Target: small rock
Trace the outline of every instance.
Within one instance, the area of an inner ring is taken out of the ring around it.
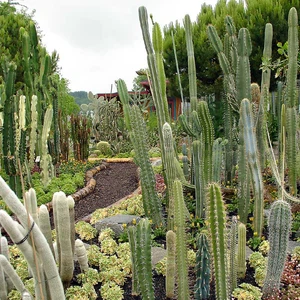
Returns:
[[[152,247],[151,250],[151,257],[152,267],[154,268],[157,263],[165,257],[167,252],[166,249],[165,249],[161,247]]]
[[[95,223],[95,227],[99,233],[104,229],[107,228],[111,228],[115,233],[117,237],[124,231],[123,224],[126,224],[126,226],[129,226],[133,224],[133,219],[137,222],[140,220],[140,216],[130,215],[123,215],[118,215],[112,216],[101,220]]]

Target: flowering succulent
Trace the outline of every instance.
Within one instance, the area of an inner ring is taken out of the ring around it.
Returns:
[[[65,295],[67,300],[69,299],[72,300],[93,300],[97,299],[97,295],[93,285],[90,283],[85,283],[81,286],[72,286],[68,288]]]
[[[110,238],[107,238],[101,241],[101,247],[100,245],[101,252],[107,254],[111,255],[115,253],[117,249],[118,245],[114,239]]]
[[[88,268],[84,273],[81,273],[77,275],[77,278],[78,282],[83,284],[85,283],[89,283],[93,285],[94,285],[98,284],[100,280],[99,278],[99,274],[97,270],[92,268]]]
[[[101,262],[104,256],[105,258],[105,256],[102,252],[101,254],[100,248],[96,245],[91,245],[87,250],[87,254],[89,265],[98,266],[100,265],[100,260]]]
[[[233,290],[232,297],[233,295],[234,299],[243,300],[260,300],[262,296],[262,294],[259,288],[247,283],[243,283],[237,288]]]
[[[263,240],[259,246],[259,250],[265,257],[268,253],[270,248],[269,242],[266,240],[264,240],[264,242]]]

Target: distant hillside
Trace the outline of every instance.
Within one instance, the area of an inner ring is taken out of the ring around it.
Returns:
[[[88,93],[84,91],[77,91],[73,92],[70,92],[69,94],[74,97],[76,103],[80,106],[82,104],[87,104],[91,102],[88,98]]]

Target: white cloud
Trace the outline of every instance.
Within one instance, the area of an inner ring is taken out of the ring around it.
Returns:
[[[146,55],[139,23],[138,7],[143,5],[147,8],[148,14],[152,14],[154,18],[162,27],[177,20],[182,20],[186,14],[190,14],[192,21],[195,20],[203,2],[199,1],[145,0],[114,0],[110,1],[96,0],[54,0],[50,1],[32,0],[23,0],[22,4],[26,5],[30,10],[36,9],[35,18],[43,33],[43,42],[50,53],[56,49],[60,56],[59,64],[62,69],[62,75],[70,81],[70,90],[75,91],[80,90],[96,92],[108,92],[114,81],[120,78],[124,79],[130,89],[137,70],[146,67]],[[216,0],[205,1],[205,2],[214,5]]]

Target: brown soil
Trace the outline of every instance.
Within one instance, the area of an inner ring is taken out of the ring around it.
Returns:
[[[93,192],[89,195],[80,200],[75,202],[75,221],[81,220],[85,218],[92,213],[97,209],[107,207],[133,192],[138,186],[138,182],[137,167],[134,163],[128,162],[109,163],[107,167],[94,176],[94,178],[96,181],[96,186]]]

